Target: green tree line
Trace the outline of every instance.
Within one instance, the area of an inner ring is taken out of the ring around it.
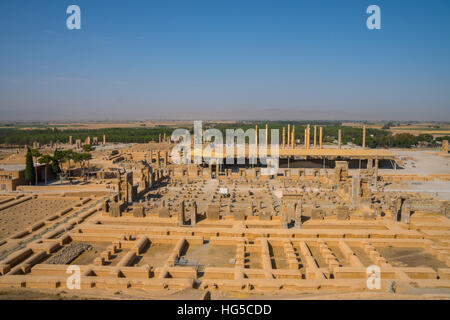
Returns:
[[[41,129],[21,130],[14,128],[0,128],[0,144],[13,145],[31,145],[34,141],[38,141],[41,145],[59,141],[63,143],[68,143],[71,135],[74,143],[76,139],[85,140],[88,136],[93,137],[98,137],[101,142],[104,133],[108,142],[133,143],[146,143],[150,141],[158,141],[160,135],[165,135],[170,136],[174,128],[172,127],[155,127],[153,128],[120,128],[65,130],[51,129]],[[393,134],[389,130],[366,128],[366,145],[371,148],[384,147],[400,147],[405,148],[417,146],[421,142],[427,142],[432,144],[450,138],[449,136],[433,139],[433,135],[425,134],[415,136],[409,133]],[[342,144],[350,142],[358,145],[362,145],[362,128],[342,126],[340,122],[317,122],[317,142],[319,138],[319,126],[323,126],[323,141],[326,143],[331,143],[338,139],[338,130],[342,130]],[[242,129],[245,131],[258,125],[260,129],[265,129],[265,122],[240,122],[229,124],[222,124],[203,122],[203,130],[214,128],[220,130],[225,138],[226,129]],[[295,139],[300,141],[300,143],[304,143],[304,131],[306,127],[305,123],[301,122],[289,122],[290,126],[295,125]],[[282,128],[287,126],[288,122],[280,121],[269,122],[269,138],[270,136],[270,129],[279,129],[280,144],[282,137]],[[311,143],[313,143],[314,131],[314,124],[311,122]],[[193,126],[188,128],[193,135]]]
[[[159,135],[160,133],[162,137],[165,132],[169,136],[173,130],[173,128],[165,127],[156,127],[154,128],[117,128],[95,129],[82,129],[78,130],[72,129],[68,130],[48,129],[38,129],[22,130],[14,128],[0,128],[0,144],[15,145],[30,145],[35,141],[39,142],[41,145],[50,143],[52,141],[54,142],[59,141],[62,143],[69,143],[69,137],[72,136],[74,144],[76,139],[80,139],[83,141],[88,137],[98,137],[100,142],[105,134],[108,142],[137,143],[145,143],[151,141],[158,141]]]

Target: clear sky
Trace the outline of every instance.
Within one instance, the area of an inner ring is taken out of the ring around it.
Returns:
[[[276,0],[147,0],[114,1],[86,0],[1,0],[0,5],[0,120],[59,120],[204,119],[307,120],[311,119],[386,120],[450,120],[450,0],[341,0]],[[72,3],[81,7],[81,30],[67,30],[66,25],[66,9]],[[381,7],[381,30],[368,30],[366,26],[366,9],[371,3]]]

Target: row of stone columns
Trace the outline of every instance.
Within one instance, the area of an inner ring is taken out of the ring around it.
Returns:
[[[77,147],[81,148],[81,139],[77,139],[76,141]],[[71,136],[69,136],[69,145],[72,145],[73,143],[73,137]],[[98,144],[98,139],[97,137],[93,137],[93,142],[94,144]],[[85,142],[87,144],[91,144],[91,139],[92,138],[88,137]],[[104,133],[102,143],[105,144],[106,144],[106,136]],[[33,148],[37,148],[34,146],[34,142],[33,144]],[[39,147],[38,145],[37,147]]]
[[[161,151],[159,150],[158,149],[155,153],[156,165],[158,168],[161,164]],[[163,161],[166,166],[169,164],[169,151],[164,151]],[[152,161],[154,154],[153,150],[152,149],[151,154],[150,161]]]
[[[287,146],[291,145],[293,149],[295,146],[294,142],[295,138],[295,126],[292,126],[292,133],[290,128],[290,124],[288,124],[287,133]],[[305,144],[304,142],[305,149],[310,149],[310,142],[311,138],[310,129],[309,123],[305,129],[304,137],[305,135]],[[321,126],[319,129],[319,148],[322,149],[323,147],[323,129]],[[340,128],[338,131],[338,149],[341,149],[342,145],[342,131]],[[367,126],[363,125],[363,135],[362,148],[365,149],[366,145],[366,127]],[[316,148],[317,146],[317,125],[314,125],[314,138],[313,147]],[[286,131],[284,126],[283,129],[283,138],[282,143],[284,149],[286,146],[286,137],[285,139]]]
[[[269,127],[268,129],[268,125],[266,122],[265,129],[265,145],[268,146],[269,144],[268,133]],[[258,146],[259,143],[258,136],[258,125],[255,125],[255,142]]]
[[[283,130],[282,139],[282,146],[284,150],[286,147],[286,145],[291,147],[293,150],[295,147],[295,125],[292,126],[292,130],[290,124],[288,124],[287,131],[286,133],[286,127],[283,127],[282,132]],[[287,136],[287,142],[286,139],[286,134]]]
[[[292,131],[290,123],[289,125],[288,123],[287,132],[285,127],[283,127],[282,132],[282,143],[283,149],[286,148],[286,145],[295,148],[295,125],[292,125]],[[310,138],[311,140],[310,131],[310,125],[308,124],[305,130],[305,149],[310,149]],[[319,129],[319,148],[322,149],[323,145],[323,129],[321,126]],[[366,127],[367,126],[363,125],[363,135],[362,148],[365,149],[366,143]],[[317,125],[314,125],[314,138],[313,147],[316,148],[317,146]],[[338,148],[341,149],[342,141],[342,132],[340,128],[338,131]],[[159,133],[159,143],[164,142],[169,142],[170,144],[170,139],[166,138],[166,133],[164,133],[162,137]],[[265,129],[265,141],[267,147],[268,145],[268,125],[266,122]],[[258,125],[256,125],[255,132],[256,144],[258,144]],[[103,139],[103,144],[107,143],[106,142],[106,138],[104,134]],[[287,141],[286,138],[286,133],[287,135]]]
[[[168,143],[170,144],[171,142],[170,137],[167,136],[165,132],[163,135],[159,134],[158,142],[160,143],[165,142],[163,143]]]

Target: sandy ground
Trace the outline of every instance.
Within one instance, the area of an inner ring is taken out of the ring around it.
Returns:
[[[398,248],[387,246],[389,247],[377,247],[378,252],[389,261],[389,263],[395,267],[430,267],[437,271],[438,268],[447,268],[446,264],[438,259],[432,255],[426,252],[424,248]]]
[[[87,291],[60,289],[61,290],[41,289],[11,288],[0,289],[0,300],[152,300],[156,299],[179,300],[200,300],[204,292],[203,290],[192,289],[177,291],[152,291],[134,290],[118,291],[114,292],[95,289]],[[226,293],[218,291],[211,291],[212,300],[358,300],[362,299],[379,300],[411,300],[450,299],[450,293],[449,289],[434,288],[412,288],[398,293],[378,292],[371,292],[367,291],[359,292],[342,292],[344,293],[330,292],[313,293],[303,292],[286,292],[275,294],[254,294],[247,292],[230,292]]]
[[[164,266],[164,265],[172,250],[174,246],[173,244],[164,244],[152,243],[142,254],[137,257],[135,262],[136,266],[141,266],[147,264],[155,268]]]
[[[422,175],[439,174],[450,174],[450,157],[443,157],[438,155],[438,152],[434,151],[420,151],[416,150],[412,151],[395,149],[389,149],[398,155],[404,162],[404,166],[400,169],[395,170],[393,169],[383,169],[381,173],[404,174],[418,174]]]
[[[425,182],[414,182],[394,183],[385,187],[385,191],[400,192],[417,192],[432,195],[443,200],[450,200],[450,182],[440,181],[429,181]]]
[[[183,257],[189,261],[196,262],[201,265],[208,267],[232,267],[234,264],[230,264],[230,260],[235,258],[236,254],[236,250],[235,246],[212,246],[207,243],[203,245],[193,245],[188,247]]]
[[[55,214],[55,212],[66,208],[76,202],[73,200],[39,199],[31,199],[6,209],[0,211],[0,239],[6,238],[17,232],[24,230],[38,221]]]
[[[427,151],[411,151],[391,149],[394,152],[403,160],[404,164],[402,168],[396,170],[392,169],[383,169],[378,172],[381,174],[388,174],[405,175],[414,174],[426,176],[433,174],[450,174],[450,158],[439,156],[437,152]],[[385,188],[386,191],[407,191],[431,194],[445,200],[450,200],[450,182],[446,181],[434,180],[435,181],[417,182],[411,182],[393,183]]]

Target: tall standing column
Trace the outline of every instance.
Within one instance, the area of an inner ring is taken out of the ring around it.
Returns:
[[[309,149],[309,135],[308,124],[306,127],[306,134],[305,139],[306,145],[306,149]]]
[[[290,143],[290,134],[291,136],[290,124],[288,124],[288,128],[287,130],[288,134],[287,139],[287,144],[289,147]]]
[[[363,135],[362,148],[365,149],[366,133],[366,127],[367,126],[363,125]]]
[[[256,125],[255,128],[255,143],[257,147],[258,145],[258,125]]]
[[[305,128],[304,133],[304,148],[307,149],[307,128]]]
[[[339,129],[338,132],[338,149],[341,149],[341,129]]]
[[[307,142],[308,149],[310,149],[310,127],[309,123],[307,127],[308,133],[308,141],[307,139],[308,144]]]
[[[321,126],[319,129],[319,145],[320,149],[322,149],[323,141],[323,129]]]
[[[285,149],[286,140],[285,137],[286,139],[285,134],[285,127],[283,127],[283,131],[282,142],[283,149]]]
[[[291,136],[292,149],[294,149],[295,145],[295,125],[293,125],[292,130],[292,138]]]
[[[313,144],[314,148],[316,148],[316,139],[317,129],[317,125],[314,125],[314,146]]]

